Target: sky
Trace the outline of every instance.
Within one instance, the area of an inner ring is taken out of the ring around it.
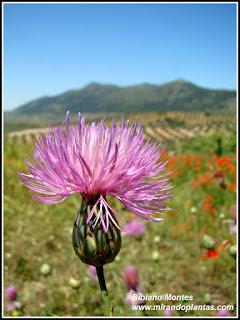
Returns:
[[[124,86],[144,83],[161,84],[181,78],[207,88],[217,88],[236,89],[236,3],[202,4],[165,4],[161,3],[147,4],[140,3],[136,4],[97,4],[67,3],[43,4],[5,3],[3,13],[3,67],[3,93],[5,110],[11,110],[31,100],[44,96],[53,96],[72,89],[78,89],[92,82],[97,82]]]

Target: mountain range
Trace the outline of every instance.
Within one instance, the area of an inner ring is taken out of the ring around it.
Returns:
[[[191,82],[180,79],[162,85],[144,84],[122,87],[114,85],[96,83],[96,82],[91,83],[82,88],[75,90],[71,90],[55,96],[45,96],[29,102],[19,107],[12,111],[15,115],[30,116],[55,115],[62,115],[68,110],[72,113],[82,112],[81,113],[89,112],[92,113],[127,113],[157,111],[208,111],[212,112],[219,111],[236,112],[236,93],[234,90],[214,89],[209,89],[198,86]]]

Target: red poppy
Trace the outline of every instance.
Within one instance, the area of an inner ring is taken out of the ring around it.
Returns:
[[[211,259],[215,259],[219,257],[218,253],[218,249],[214,248],[215,249],[208,249],[206,253],[201,256],[200,257],[201,260]]]
[[[218,165],[220,166],[224,166],[231,163],[231,160],[229,156],[222,156],[222,157],[218,159]]]

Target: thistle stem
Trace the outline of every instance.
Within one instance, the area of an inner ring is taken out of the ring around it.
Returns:
[[[112,316],[112,309],[113,309],[111,304],[107,289],[105,281],[104,274],[103,266],[98,266],[100,267],[96,267],[97,274],[100,288],[101,290],[101,294],[104,310],[104,315],[107,316]]]

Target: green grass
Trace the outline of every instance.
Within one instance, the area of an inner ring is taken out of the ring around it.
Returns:
[[[216,135],[192,139],[191,143],[184,142],[177,146],[171,145],[170,156],[172,160],[169,167],[176,171],[173,175],[173,197],[169,205],[174,210],[164,213],[164,222],[154,223],[146,223],[147,230],[140,239],[123,237],[121,250],[117,259],[105,267],[106,280],[114,308],[114,316],[142,316],[141,311],[134,311],[125,303],[126,287],[122,279],[122,271],[125,266],[132,264],[138,266],[140,277],[140,287],[143,293],[151,295],[161,295],[166,293],[194,295],[193,304],[204,304],[204,295],[209,292],[213,305],[235,305],[236,287],[235,258],[229,254],[229,247],[236,243],[235,235],[229,235],[229,225],[225,220],[231,219],[230,207],[236,203],[236,192],[229,187],[236,182],[233,172],[224,163],[221,168],[225,175],[225,189],[221,186],[218,179],[212,176],[218,168],[218,163],[227,156],[234,169],[235,165],[235,139],[234,132],[228,136],[222,136],[222,155],[213,155],[217,148]],[[19,183],[17,171],[26,172],[25,159],[31,159],[34,144],[6,139],[4,149],[4,281],[4,287],[14,283],[19,290],[18,299],[23,305],[18,314],[30,314],[34,316],[98,316],[103,315],[98,284],[88,276],[87,266],[80,262],[73,252],[71,241],[71,230],[81,199],[79,195],[70,196],[64,203],[56,205],[44,205],[30,198],[31,192]],[[220,255],[214,259],[200,259],[207,251],[202,245],[202,233],[213,236]],[[211,178],[211,183],[201,185],[196,188],[192,186],[204,173]],[[212,205],[217,211],[213,213],[204,209],[204,202],[209,195],[213,196]],[[215,311],[195,311],[187,313],[188,316],[215,316]],[[48,263],[53,271],[46,277],[39,271],[44,263]],[[116,209],[127,219],[131,215],[117,202]],[[79,279],[80,285],[78,289],[72,288],[69,283],[71,277]],[[163,311],[147,311],[149,316],[162,315]],[[156,250],[160,255],[159,261],[154,261],[151,255]],[[187,166],[183,157],[191,157],[191,164]],[[160,243],[154,243],[154,236],[160,236]],[[220,249],[221,245],[226,239],[228,243],[224,249]],[[195,159],[201,159],[200,165],[195,163]],[[174,315],[184,315],[180,311]],[[149,306],[155,302],[148,301]],[[5,299],[5,309],[8,304]]]

